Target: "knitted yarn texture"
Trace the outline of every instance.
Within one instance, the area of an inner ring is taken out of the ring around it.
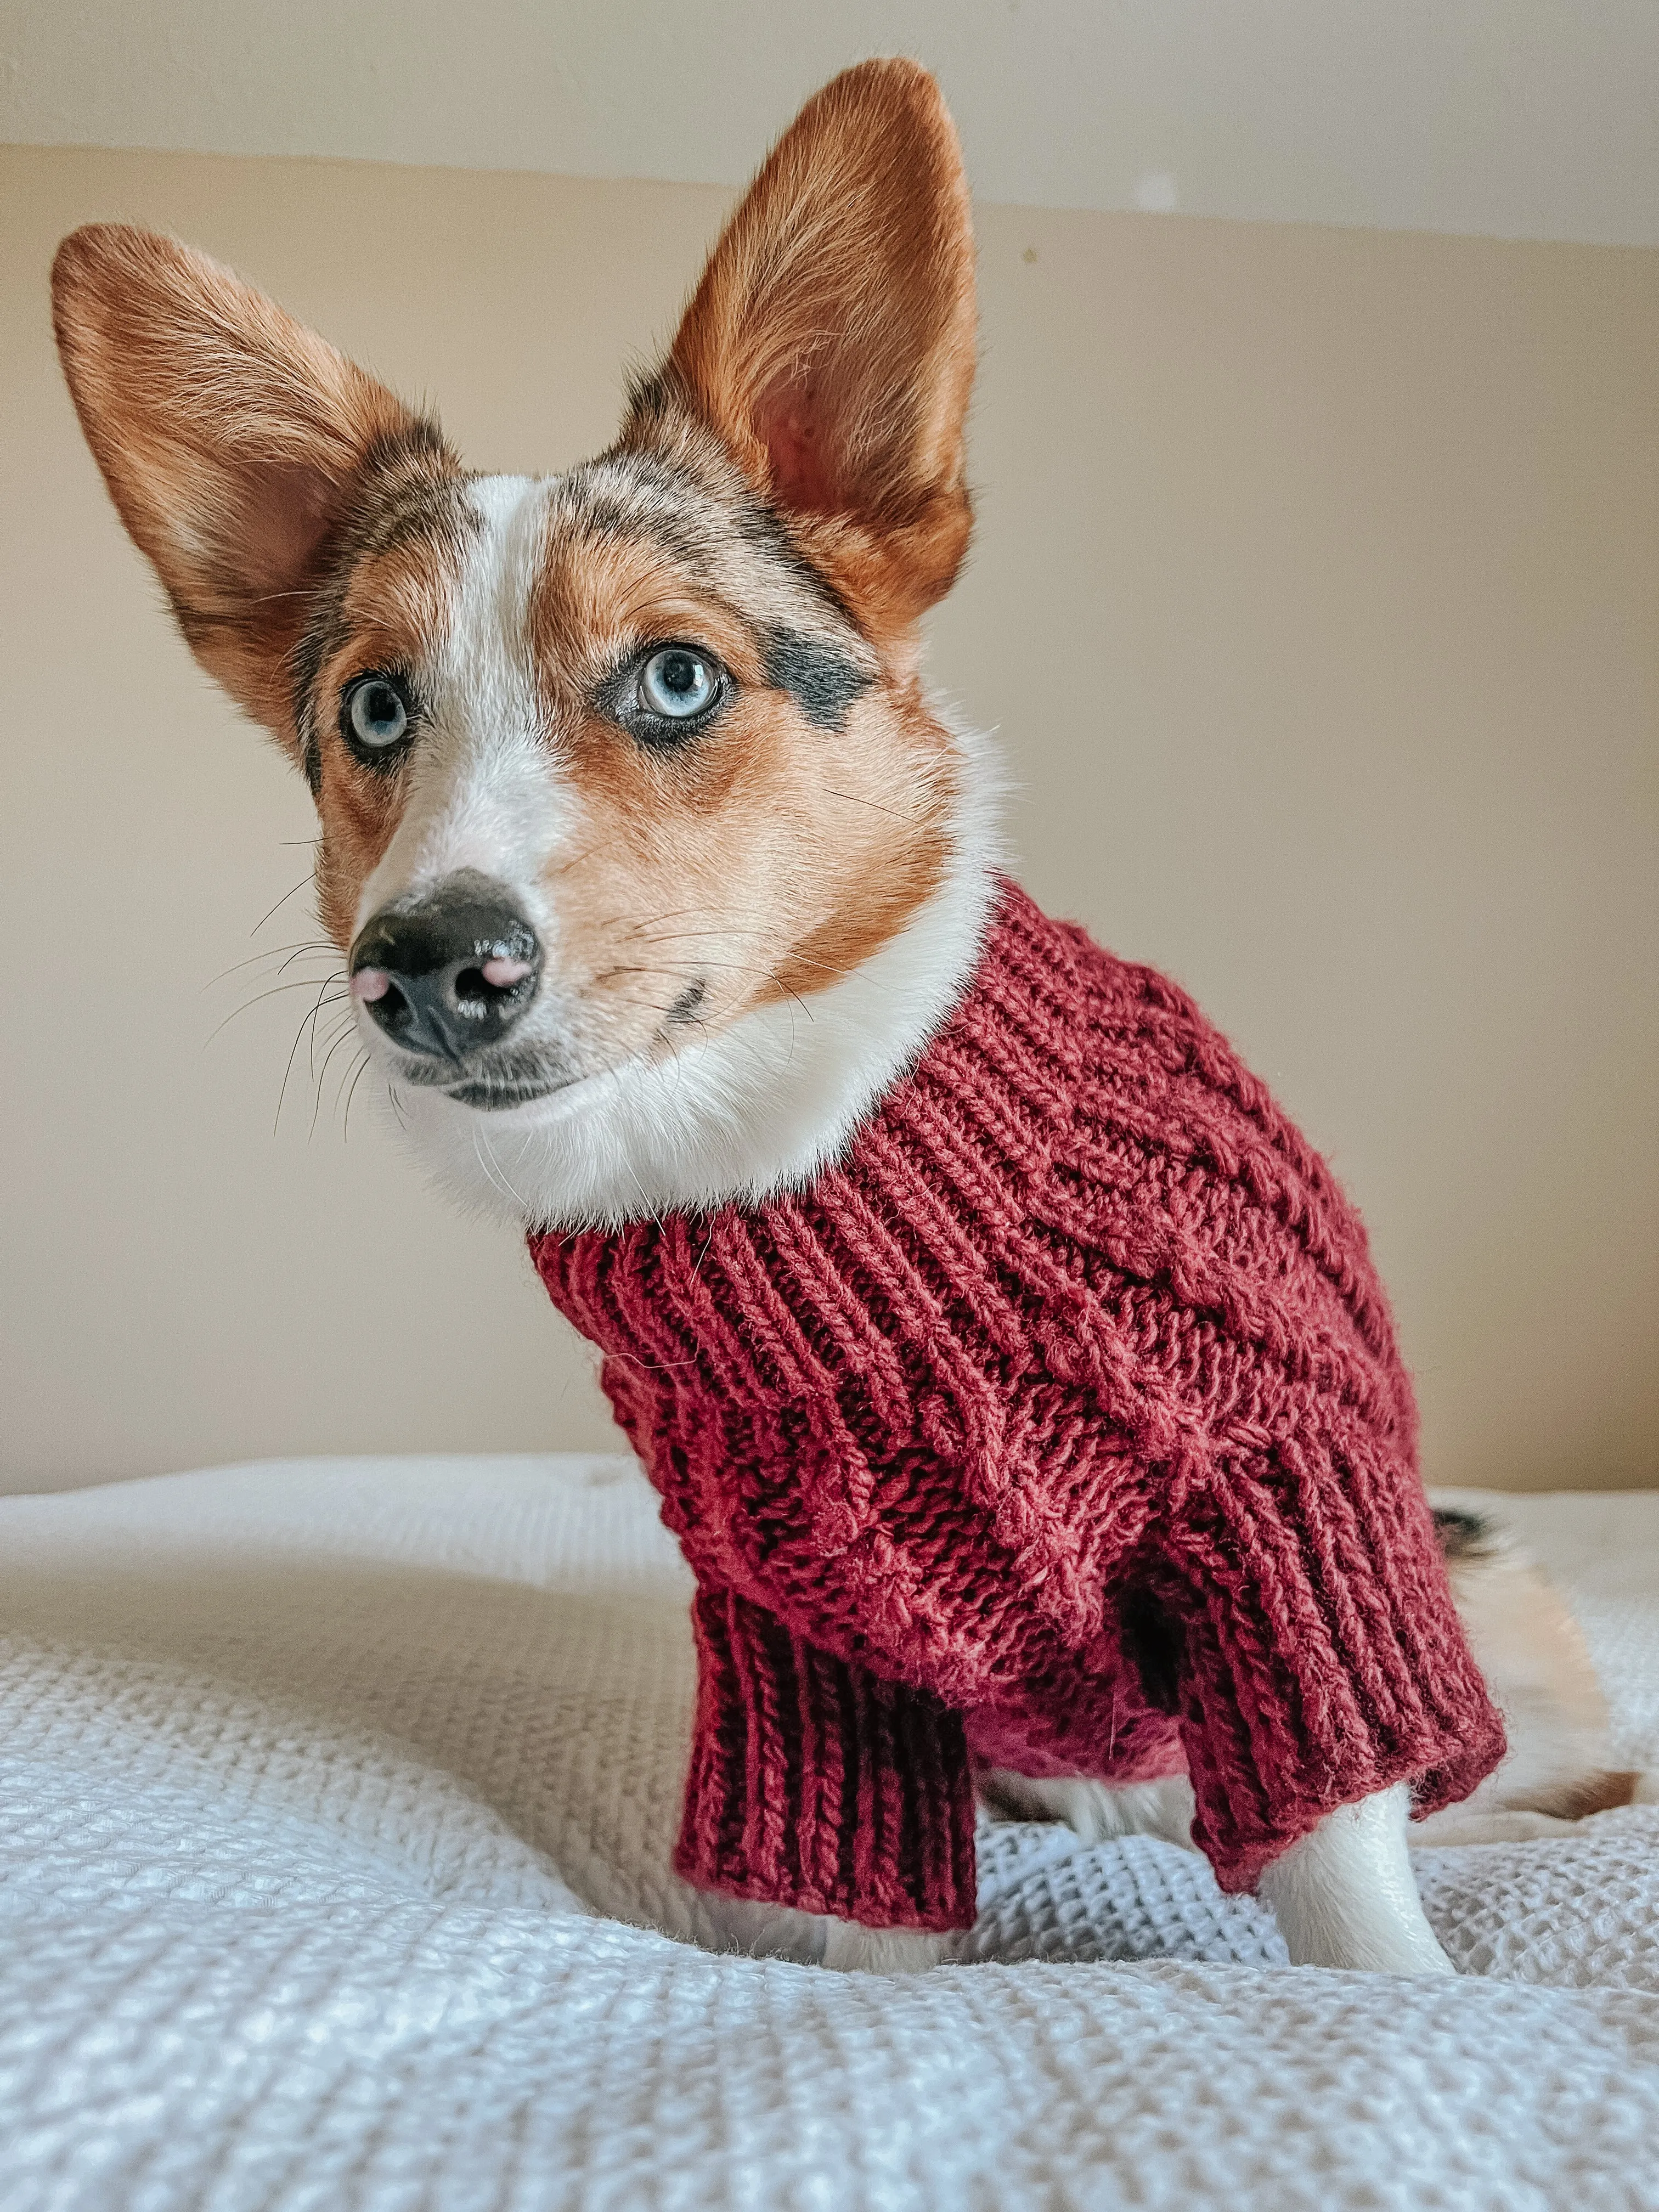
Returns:
[[[1459,1625],[1417,1468],[1415,1406],[1361,1224],[1326,1167],[1183,993],[1152,970],[1118,960],[1005,883],[980,963],[957,1011],[859,1130],[845,1157],[799,1194],[608,1230],[532,1234],[531,1253],[554,1302],[603,1352],[602,1380],[696,1577],[697,1711],[677,1866],[697,1885],[881,1925],[966,1927],[975,1917],[973,1761],[1127,1783],[1187,1768],[1196,1796],[1195,1840],[1233,1891],[1336,1807],[1405,1780],[1424,1812],[1466,1795],[1503,1755],[1504,1735]]]

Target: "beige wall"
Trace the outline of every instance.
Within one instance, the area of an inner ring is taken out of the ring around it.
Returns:
[[[1431,1475],[1523,1486],[1659,1480],[1659,1360],[1655,1359],[1656,829],[1659,706],[1659,252],[989,207],[981,214],[984,356],[974,450],[982,521],[973,568],[935,624],[935,673],[978,720],[1000,726],[1019,789],[1012,830],[1033,890],[1192,987],[1333,1158],[1367,1213],[1420,1383]],[[310,818],[304,788],[192,670],[82,451],[50,352],[44,282],[55,238],[93,215],[167,224],[228,258],[407,392],[434,395],[462,448],[481,465],[558,467],[607,437],[623,369],[665,333],[725,198],[708,188],[270,161],[18,150],[0,153],[0,900],[3,1249],[0,1488],[78,1481],[259,1453],[592,1444],[608,1432],[586,1356],[548,1310],[512,1240],[447,1212],[360,1099],[345,1142],[331,1072],[313,1135],[305,1060],[271,1130],[301,992],[264,999],[210,1038],[222,1016],[276,979],[230,963],[311,935],[302,896],[260,918],[301,876]]]
[[[399,161],[413,145],[433,165],[739,185],[803,99],[857,55],[918,54],[939,75],[984,198],[1063,208],[1172,207],[1213,216],[1631,244],[1659,244],[1659,166],[1654,160],[1654,86],[1659,82],[1659,9],[1644,0],[823,0],[781,10],[778,0],[679,0],[670,96],[662,96],[665,0],[27,0],[0,10],[0,140]]]

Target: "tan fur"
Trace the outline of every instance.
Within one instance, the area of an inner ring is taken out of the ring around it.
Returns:
[[[934,81],[916,64],[889,59],[849,70],[812,98],[775,147],[715,248],[659,379],[629,421],[628,436],[656,439],[678,410],[708,422],[775,503],[796,518],[805,543],[878,635],[904,629],[951,586],[967,547],[972,513],[963,479],[963,428],[975,362],[973,246],[967,187],[954,127]]]
[[[1505,1760],[1468,1798],[1419,1824],[1414,1836],[1425,1843],[1478,1842],[1544,1832],[1633,1800],[1639,1777],[1615,1767],[1611,1753],[1607,1705],[1581,1628],[1562,1595],[1522,1550],[1499,1533],[1486,1542],[1447,1560],[1453,1589],[1471,1647],[1505,1719],[1510,1741]]]
[[[889,936],[931,888],[943,829],[934,827],[887,866],[894,837],[884,800],[860,811],[859,785],[891,788],[888,718],[879,702],[855,713],[835,751],[799,744],[787,709],[739,702],[729,716],[728,760],[714,763],[617,758],[611,748],[592,748],[601,764],[580,777],[587,834],[553,877],[561,908],[572,917],[561,939],[562,969],[609,1007],[618,1048],[647,1042],[683,989],[701,981],[698,1024],[719,1026],[745,1008],[783,997],[809,998]],[[920,785],[916,805],[943,819],[949,794],[942,782],[931,805]],[[823,825],[838,812],[852,815],[850,832],[830,841]],[[828,784],[853,796],[827,798]]]
[[[696,1022],[716,1027],[748,1006],[817,991],[885,939],[933,889],[941,866],[953,781],[946,747],[933,719],[884,675],[853,708],[840,731],[813,727],[788,696],[768,690],[752,635],[668,559],[639,543],[560,544],[555,540],[537,592],[533,627],[551,742],[584,805],[584,829],[574,851],[556,860],[549,884],[561,915],[561,969],[603,1006],[616,1048],[636,1049],[659,1034],[668,1006],[694,981],[704,985]],[[739,681],[738,696],[707,743],[664,756],[627,744],[584,706],[586,686],[637,646],[659,637],[696,640],[716,653]]]
[[[61,245],[53,268],[54,325],[66,374],[84,431],[129,532],[155,565],[196,656],[245,708],[293,749],[298,749],[289,669],[314,587],[376,453],[429,442],[420,420],[380,385],[215,261],[172,240],[123,225],[95,224],[76,232]]]

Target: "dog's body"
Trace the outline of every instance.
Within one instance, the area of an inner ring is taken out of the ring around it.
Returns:
[[[969,534],[962,435],[975,353],[971,233],[956,139],[931,79],[908,64],[866,64],[817,95],[775,152],[717,247],[662,370],[637,390],[616,448],[559,478],[469,477],[430,424],[214,264],[149,234],[96,227],[66,240],[55,275],[58,337],[82,421],[125,523],[157,568],[197,656],[283,743],[310,780],[323,824],[317,884],[323,923],[349,957],[358,1017],[416,1140],[452,1185],[526,1226],[579,1229],[765,1201],[830,1166],[957,1006],[979,961],[996,894],[996,775],[986,746],[943,718],[920,684],[917,619],[953,580]],[[1448,1971],[1419,1905],[1406,1850],[1407,1791],[1396,1784],[1324,1817],[1263,1875],[1295,1959],[1330,1965]],[[942,1939],[710,1895],[708,1936],[845,1966],[924,1963]],[[1595,1700],[1577,1684],[1542,1703],[1565,1726],[1518,1787],[1482,1784],[1489,1810],[1539,1818],[1613,1802]],[[1095,1783],[989,1777],[993,1796],[1103,1832],[1186,1830],[1179,1781],[1121,1798]],[[1511,1563],[1466,1559],[1465,1618],[1479,1619],[1478,1585],[1527,1593]]]

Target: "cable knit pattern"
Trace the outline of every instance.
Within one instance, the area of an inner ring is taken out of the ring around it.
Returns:
[[[1161,976],[1113,957],[1007,884],[966,996],[925,1053],[810,1191],[761,1205],[530,1240],[554,1301],[604,1352],[603,1380],[698,1581],[699,1707],[678,1867],[698,1884],[884,1924],[968,1926],[975,1916],[970,1759],[1127,1781],[1188,1766],[1200,1844],[1234,1891],[1334,1807],[1407,1779],[1425,1811],[1465,1795],[1502,1755],[1504,1734],[1461,1633],[1416,1468],[1416,1411],[1361,1225],[1325,1167],[1187,998]]]

